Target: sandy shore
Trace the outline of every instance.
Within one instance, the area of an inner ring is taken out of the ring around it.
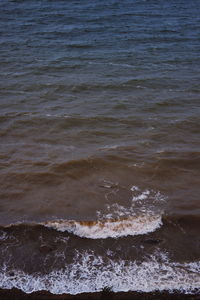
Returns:
[[[126,300],[145,299],[143,300],[158,299],[178,299],[182,300],[187,299],[200,299],[200,295],[186,295],[179,293],[175,293],[171,294],[167,292],[154,292],[150,293],[128,292],[121,292],[115,293],[108,291],[103,291],[99,293],[86,293],[75,295],[69,295],[65,294],[59,295],[54,295],[46,291],[36,292],[30,294],[26,294],[19,290],[15,289],[10,290],[6,290],[0,289],[0,299],[5,300],[26,300],[24,299],[31,300],[74,300],[106,300],[110,299],[115,300],[119,300],[121,299]]]

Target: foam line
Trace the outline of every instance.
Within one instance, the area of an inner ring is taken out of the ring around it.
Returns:
[[[45,290],[49,291],[54,294],[61,294],[66,293],[73,294],[77,294],[85,292],[96,292],[100,291],[105,287],[111,287],[114,292],[123,291],[134,291],[151,292],[156,290],[160,291],[169,290],[178,290],[185,293],[195,293],[200,292],[200,262],[186,263],[180,264],[172,262],[161,253],[158,255],[153,255],[147,260],[140,263],[136,261],[129,262],[122,260],[118,261],[108,260],[104,261],[102,257],[86,252],[81,254],[77,252],[74,262],[61,270],[56,270],[46,275],[29,275],[21,271],[14,270],[10,276],[6,267],[0,271],[0,288],[7,289],[18,288],[29,294],[34,291]]]
[[[40,224],[63,232],[66,231],[74,234],[78,236],[93,239],[104,239],[109,237],[116,238],[130,235],[134,236],[135,235],[146,234],[154,231],[162,225],[161,215],[154,216],[152,215],[146,215],[142,216],[138,216],[122,218],[114,219],[110,219],[102,221],[98,220],[99,221],[76,221],[62,220],[48,221]]]

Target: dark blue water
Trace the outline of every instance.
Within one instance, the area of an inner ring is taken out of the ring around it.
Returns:
[[[124,115],[140,112],[144,105],[149,106],[166,101],[176,103],[178,99],[185,108],[196,105],[199,91],[199,21],[199,1],[82,1],[31,1],[27,3],[23,1],[1,1],[1,76],[2,92],[1,111],[5,113],[13,111],[41,111],[72,114],[101,115],[111,115],[118,104],[127,105],[129,112],[122,110]],[[121,112],[114,112],[117,116]]]
[[[200,222],[199,180],[200,176],[200,35],[200,4],[199,0],[97,1],[46,1],[15,1],[1,0],[0,5],[0,190],[1,260],[1,279],[3,288],[17,287],[26,291],[45,289],[55,293],[78,293],[86,291],[93,292],[111,284],[115,291],[141,290],[146,291],[176,289],[186,292],[199,289],[199,247],[198,230]],[[27,280],[28,286],[22,283]]]

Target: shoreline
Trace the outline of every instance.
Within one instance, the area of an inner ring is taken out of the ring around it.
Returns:
[[[105,290],[101,292],[91,293],[84,293],[75,295],[65,294],[56,295],[46,291],[40,291],[27,294],[22,291],[18,289],[12,288],[14,289],[0,289],[0,300],[8,300],[6,299],[13,300],[54,300],[52,299],[59,300],[109,300],[107,299],[118,300],[122,299],[125,300],[134,300],[138,299],[141,300],[166,299],[164,300],[172,299],[176,299],[181,300],[188,299],[195,300],[200,299],[200,294],[185,294],[180,292],[176,292],[170,293],[167,291],[160,292],[158,291],[146,293],[144,292],[119,292],[115,293],[109,290]]]

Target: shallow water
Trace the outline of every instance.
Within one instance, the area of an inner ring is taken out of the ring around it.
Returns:
[[[200,32],[199,1],[171,0],[97,1],[12,1],[2,0],[0,4],[0,71],[0,217],[1,287],[6,288],[18,287],[27,292],[43,289],[56,293],[75,293],[99,291],[106,286],[112,286],[114,291],[135,291],[172,290],[176,289],[186,292],[198,292],[200,287],[199,262],[200,189],[199,185],[200,167],[200,139],[199,135],[200,115],[199,102]]]

